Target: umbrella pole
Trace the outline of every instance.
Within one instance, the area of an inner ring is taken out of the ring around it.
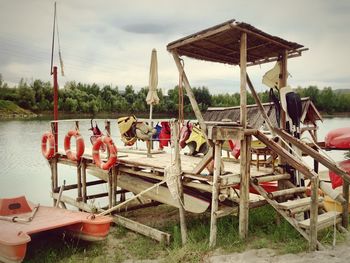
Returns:
[[[149,140],[147,143],[147,157],[152,157],[151,152],[151,151],[153,148],[153,141],[151,136],[150,142]],[[153,112],[153,106],[154,105],[150,104],[150,112],[149,116],[150,122],[151,127],[153,128],[152,114]]]

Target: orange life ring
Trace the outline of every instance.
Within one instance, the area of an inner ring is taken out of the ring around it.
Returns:
[[[93,159],[96,165],[97,166],[104,170],[108,170],[116,163],[117,159],[117,149],[112,140],[111,137],[106,136],[102,136],[98,138],[97,139],[94,144],[92,149],[92,153]],[[104,144],[108,147],[109,157],[107,161],[108,162],[105,162],[101,161],[100,155],[100,151],[99,151],[102,144]]]
[[[49,160],[49,159],[53,158],[54,155],[55,141],[54,135],[50,132],[47,132],[43,134],[41,142],[42,142],[41,148],[43,156],[47,159]],[[47,142],[49,142],[49,147],[47,147]]]
[[[85,146],[83,138],[78,131],[74,130],[72,130],[68,132],[64,139],[64,149],[68,159],[72,160],[73,161],[79,161],[84,152],[85,148]],[[77,153],[73,154],[70,148],[71,146],[71,138],[73,135],[76,139],[76,152]]]

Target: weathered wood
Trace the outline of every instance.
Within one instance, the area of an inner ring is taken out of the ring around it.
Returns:
[[[66,181],[64,179],[62,186],[61,185],[59,193],[58,196],[58,198],[57,198],[55,207],[56,209],[61,201],[62,193],[63,193]]]
[[[245,239],[248,234],[249,205],[249,193],[250,171],[250,164],[249,160],[250,154],[250,136],[246,136],[240,141],[241,145],[240,166],[241,179],[240,188],[239,220],[239,234],[240,238]],[[247,98],[246,94],[247,76],[247,33],[243,32],[240,39],[240,123],[243,129],[247,128]]]
[[[81,179],[82,181],[81,165],[79,164],[77,164],[77,197],[80,202],[82,199],[82,184]]]
[[[252,185],[266,200],[271,206],[275,208],[275,210],[285,218],[285,220],[291,224],[306,240],[310,242],[310,239],[308,234],[299,226],[297,221],[294,219],[288,216],[288,214],[284,211],[280,209],[279,210],[278,203],[274,200],[270,199],[267,195],[266,191],[259,185],[252,184]],[[322,244],[318,241],[317,240],[318,249],[322,249],[324,248]]]
[[[172,141],[174,145],[174,153],[175,157],[174,164],[176,169],[178,190],[179,213],[180,219],[180,227],[181,233],[182,245],[185,245],[187,241],[187,229],[185,216],[184,199],[184,193],[183,189],[181,173],[182,173],[181,168],[180,150],[179,143],[179,125],[178,121],[172,121],[171,124],[171,133]]]
[[[293,216],[299,213],[309,211],[311,210],[311,204],[307,204],[309,205],[301,206],[291,209],[289,209],[288,212],[290,216]],[[318,210],[319,212],[323,210],[321,209],[324,209],[324,205],[321,200],[324,200],[320,198],[319,199]]]
[[[95,180],[97,181],[86,182],[86,186],[89,186],[103,184],[107,182],[104,180]],[[77,184],[73,184],[69,185],[65,185],[65,190],[68,190],[77,189]],[[58,187],[52,192],[56,192],[55,193],[60,191],[60,187]]]
[[[224,187],[226,187],[230,185],[235,185],[239,183],[240,183],[241,177],[241,175],[239,174],[227,174],[223,175],[220,175],[219,178],[219,183],[221,188]]]
[[[234,206],[236,207],[225,207],[221,208],[215,212],[215,215],[217,219],[228,215],[237,215],[238,213],[238,206]]]
[[[197,165],[193,170],[192,173],[195,174],[200,174],[213,159],[213,152],[214,152],[212,147],[209,147],[209,149],[207,153]]]
[[[82,182],[82,201],[85,202],[86,202],[87,198],[86,199],[87,195],[87,182],[86,165],[86,161],[84,158],[81,163],[82,179],[81,184]]]
[[[121,207],[125,205],[131,201],[135,199],[136,199],[149,191],[153,190],[155,188],[160,186],[160,185],[165,183],[165,181],[160,181],[162,182],[157,183],[141,192],[128,199],[122,203],[119,204],[110,208],[99,214],[100,216],[105,215],[117,210]]]
[[[273,127],[273,126],[261,102],[259,97],[256,92],[254,87],[248,75],[249,74],[246,74],[247,82],[248,86],[259,109],[264,119],[270,130],[271,132]]]
[[[287,210],[294,209],[294,208],[303,206],[310,205],[311,201],[311,197],[305,197],[307,198],[303,198],[292,200],[290,200],[286,202],[280,203],[278,205],[279,208]],[[319,197],[320,201],[324,199]]]
[[[241,158],[240,165],[241,177],[240,188],[239,211],[239,235],[242,239],[246,238],[248,234],[249,208],[249,197],[250,191],[249,193],[250,177],[250,154],[251,136],[245,136],[245,140],[241,141]]]
[[[318,213],[318,197],[319,181],[319,177],[315,177],[311,179],[311,199],[310,220],[310,250],[314,252],[317,248],[317,243]]]
[[[346,229],[348,228],[349,222],[349,184],[348,182],[344,180],[343,183],[343,196],[345,200],[345,201],[342,206],[343,207],[342,220],[342,226]]]
[[[226,126],[208,126],[208,138],[212,140],[242,140],[244,136],[244,130],[240,127],[228,126],[226,123]]]
[[[275,140],[269,138],[261,132],[257,131],[255,135],[258,139],[264,143],[281,156],[286,159],[288,159],[288,163],[303,174],[309,179],[313,177],[318,175],[306,165],[290,153],[280,145],[274,141]]]
[[[295,138],[291,135],[282,130],[275,128],[274,131],[277,134],[310,156],[325,166],[330,170],[334,172],[340,176],[345,180],[349,182],[350,182],[350,175],[336,164],[312,148],[302,141]]]
[[[268,193],[269,198],[272,199],[282,196],[290,195],[295,194],[301,193],[305,193],[305,192],[307,188],[305,187],[294,187],[296,188],[292,188],[280,190]]]
[[[112,206],[115,206],[116,204],[116,198],[117,192],[116,194],[117,188],[117,170],[116,166],[114,166],[111,168],[112,178],[112,190],[111,188],[112,196]]]
[[[110,171],[108,174],[108,179],[107,183],[108,187],[108,202],[109,208],[112,208],[113,207],[112,202],[112,194],[113,196],[112,191],[112,174]]]
[[[318,216],[318,230],[328,227],[334,224],[334,217],[336,217],[336,223],[342,222],[341,221],[341,213],[339,212],[333,211],[329,211],[329,212],[322,214]],[[306,229],[310,229],[310,219],[307,219],[299,222],[299,226]]]
[[[118,215],[113,215],[113,221],[118,224],[124,227],[141,234],[149,237],[160,242],[164,242],[165,244],[169,244],[170,242],[170,234],[161,231],[142,224]],[[93,212],[92,207],[85,203],[77,201],[72,198],[62,195],[62,196],[61,200],[66,203],[67,203],[87,212]],[[58,195],[57,193],[51,193],[52,197],[57,199]],[[98,208],[98,212],[102,212],[105,210],[99,209]]]
[[[219,179],[221,168],[221,144],[220,140],[215,142],[214,161],[213,183],[212,199],[211,206],[211,215],[210,232],[209,247],[213,248],[216,244],[217,232],[217,216],[216,214],[218,210],[218,201],[219,189],[220,185],[219,183]]]
[[[121,174],[118,179],[118,184],[120,188],[128,190],[134,193],[138,193],[148,188],[153,186],[153,183],[144,180],[136,176],[132,176],[126,173],[121,172]],[[152,190],[146,193],[145,192],[145,197],[149,198],[156,201],[175,207],[179,207],[178,201],[172,198],[170,192],[168,188],[160,186],[160,187]],[[208,208],[210,204],[206,201],[185,193],[184,198],[185,210],[194,213],[204,213]],[[104,173],[93,172],[93,175],[101,179],[106,178],[106,174]]]
[[[278,174],[274,175],[262,176],[256,177],[252,179],[253,183],[258,184],[256,183],[268,182],[282,180],[286,180],[290,179],[290,174],[286,173],[284,174]]]
[[[108,197],[109,195],[109,193],[107,192],[103,193],[101,193],[89,195],[86,196],[86,200],[97,199],[97,198]]]
[[[204,136],[205,136],[207,143],[208,141],[207,132],[207,128],[200,110],[194,95],[191,89],[191,88],[190,84],[188,80],[182,64],[181,64],[179,56],[176,50],[171,50],[172,54],[177,67],[180,74],[182,74],[183,78],[184,86],[188,97],[197,120],[198,120],[200,126]]]
[[[129,219],[118,215],[113,215],[113,221],[118,224],[133,231],[149,237],[161,243],[168,245],[170,244],[170,239],[171,235],[167,233],[150,227],[145,225]]]
[[[247,81],[247,75],[246,70],[247,64],[247,36],[246,32],[241,34],[240,45],[240,122],[241,126],[245,129],[247,126],[247,111],[246,107],[247,103],[246,89]]]

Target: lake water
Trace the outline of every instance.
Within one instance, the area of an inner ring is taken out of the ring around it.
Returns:
[[[44,132],[50,130],[50,122],[39,120],[4,120],[0,122],[0,197],[10,197],[24,195],[31,201],[45,205],[51,205],[52,203],[50,196],[51,187],[50,170],[47,160],[41,155],[41,137]],[[323,123],[319,123],[319,130],[318,132],[319,140],[323,140],[328,131],[341,127],[350,126],[350,117],[339,118],[325,118]],[[59,183],[60,185],[65,178],[67,184],[75,183],[75,176],[76,172],[75,168],[59,165]],[[74,121],[61,122],[59,128],[59,148],[63,148],[63,137],[67,131],[75,127]],[[88,129],[91,126],[89,120],[80,122],[80,130],[84,138],[86,147],[92,148],[89,141],[91,133]],[[117,147],[122,145],[117,127],[116,120],[111,120],[111,131],[112,137]],[[334,151],[329,153],[333,159],[339,161],[344,159],[344,151]],[[106,185],[98,185],[93,191],[99,192],[108,190]],[[104,126],[104,120],[97,120],[101,131]]]

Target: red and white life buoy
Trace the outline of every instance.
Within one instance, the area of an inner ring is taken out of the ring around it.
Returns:
[[[47,132],[43,134],[41,142],[42,142],[41,148],[43,156],[48,160],[54,157],[55,140],[54,136],[51,132]],[[47,147],[47,142],[49,143],[49,147]]]
[[[93,159],[96,165],[97,166],[104,170],[108,170],[116,163],[117,159],[117,149],[112,140],[111,137],[106,136],[102,136],[98,138],[97,139],[93,146],[92,153]],[[101,161],[100,154],[100,148],[103,143],[107,146],[109,154],[109,158],[108,158],[107,162],[105,162]]]
[[[72,130],[68,132],[64,139],[64,149],[68,159],[72,160],[73,161],[79,161],[84,152],[85,148],[85,146],[83,138],[78,131],[74,130]],[[74,136],[76,140],[76,153],[74,154],[71,150],[71,137]]]

